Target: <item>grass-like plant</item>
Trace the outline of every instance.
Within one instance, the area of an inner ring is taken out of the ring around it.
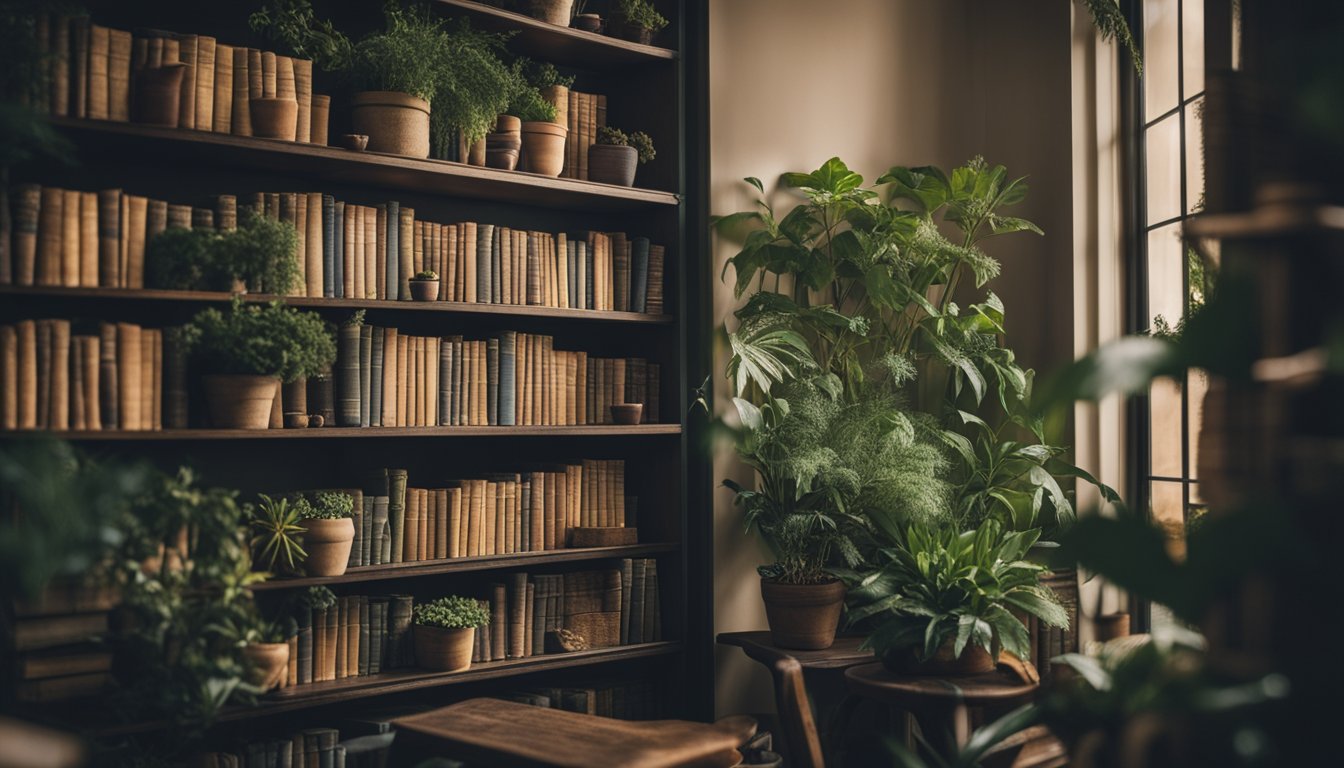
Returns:
[[[237,374],[275,376],[286,382],[323,373],[335,362],[336,350],[332,333],[320,316],[276,303],[264,305],[244,305],[236,297],[227,313],[211,307],[199,313],[184,328],[185,339],[202,371],[214,374]]]
[[[347,493],[336,491],[319,491],[312,495],[312,499],[307,508],[302,514],[303,519],[315,519],[334,520],[352,517],[353,507],[353,498]]]
[[[303,530],[298,524],[300,517],[298,508],[283,497],[276,499],[260,493],[260,502],[255,509],[250,525],[254,533],[250,542],[255,564],[267,572],[294,573],[307,556],[301,542]]]
[[[604,145],[629,146],[636,149],[639,164],[647,163],[656,157],[656,152],[651,137],[646,133],[638,131],[627,134],[619,129],[608,126],[602,126],[598,130],[596,143]]]
[[[489,612],[475,599],[459,596],[448,596],[425,603],[415,605],[413,609],[414,621],[416,625],[453,629],[473,628],[487,625],[490,620]]]

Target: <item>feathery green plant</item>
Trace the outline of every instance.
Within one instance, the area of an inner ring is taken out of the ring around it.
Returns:
[[[301,545],[302,527],[298,525],[300,518],[298,509],[285,498],[274,499],[264,494],[259,494],[260,501],[252,517],[251,526],[255,533],[251,541],[251,548],[254,554],[254,561],[262,570],[273,573],[295,573],[307,556]]]

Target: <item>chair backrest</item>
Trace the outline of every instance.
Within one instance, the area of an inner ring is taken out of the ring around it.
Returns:
[[[782,657],[774,660],[771,666],[776,697],[776,706],[788,752],[788,765],[798,768],[824,768],[825,762],[810,702],[806,690],[802,667],[798,660],[790,657]]]

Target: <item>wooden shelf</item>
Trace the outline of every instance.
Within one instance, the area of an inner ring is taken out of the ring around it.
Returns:
[[[641,424],[635,425],[534,426],[448,426],[426,427],[330,427],[303,429],[274,429],[256,430],[234,429],[196,429],[68,431],[28,430],[0,431],[0,438],[40,435],[75,441],[134,441],[233,440],[276,440],[410,438],[547,437],[625,437],[679,435],[682,431],[681,424]]]
[[[474,26],[493,31],[516,31],[509,47],[529,56],[554,63],[582,67],[589,67],[663,62],[677,60],[678,54],[674,50],[622,40],[618,38],[550,24],[529,16],[468,0],[436,0],[436,5],[443,11],[469,16]]]
[[[301,175],[306,179],[363,184],[449,196],[578,211],[624,211],[679,205],[679,197],[674,193],[466,165],[461,163],[368,152],[355,152],[333,147],[192,130],[174,129],[128,123],[52,117],[52,123],[74,139],[83,152],[128,160],[141,159],[146,163],[190,163],[194,169],[207,165],[243,168],[264,172]]]
[[[467,671],[454,673],[434,672],[417,669],[401,669],[375,675],[303,685],[279,690],[267,695],[255,707],[233,707],[226,710],[217,718],[221,722],[246,720],[353,700],[431,688],[472,683],[545,671],[582,667],[627,660],[674,655],[683,651],[680,642],[665,641],[556,654],[545,654],[520,659],[475,663]],[[151,732],[172,727],[168,721],[150,721],[92,729],[90,733],[96,736],[109,736]]]
[[[513,568],[524,568],[560,563],[619,558],[643,557],[656,554],[676,551],[679,547],[671,542],[592,548],[571,548],[493,556],[469,557],[349,568],[344,575],[332,577],[275,578],[252,586],[253,591],[275,591],[323,585],[358,583],[446,574]]]
[[[655,315],[631,312],[603,311],[536,306],[455,302],[424,302],[314,297],[284,297],[267,294],[241,294],[244,303],[266,303],[278,300],[290,306],[320,309],[370,309],[382,311],[442,313],[502,317],[520,317],[650,325],[670,325],[673,321],[672,315]],[[30,295],[56,298],[140,301],[161,301],[207,303],[225,303],[233,298],[234,294],[223,292],[174,290],[0,285],[0,296],[11,295],[17,296]]]

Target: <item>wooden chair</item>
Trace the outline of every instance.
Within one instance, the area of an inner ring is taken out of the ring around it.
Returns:
[[[824,768],[825,761],[810,702],[806,690],[802,666],[797,659],[783,655],[770,666],[773,678],[777,712],[782,728],[790,765],[799,768]]]

